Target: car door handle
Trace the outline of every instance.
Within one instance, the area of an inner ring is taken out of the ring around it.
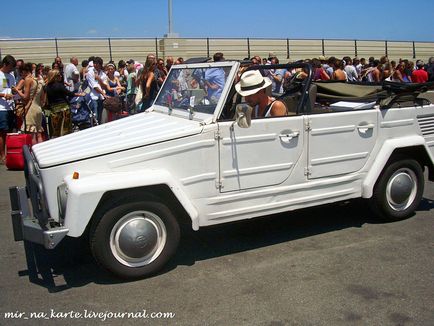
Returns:
[[[292,139],[297,137],[299,136],[299,132],[297,131],[289,133],[281,134],[280,133],[279,138],[280,138],[282,142],[289,143]]]
[[[365,133],[370,129],[374,129],[375,125],[376,124],[370,123],[368,124],[362,124],[357,126],[357,129],[361,132]]]

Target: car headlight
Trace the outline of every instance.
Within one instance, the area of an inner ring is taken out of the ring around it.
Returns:
[[[63,183],[57,187],[57,198],[59,215],[59,219],[64,220],[66,211],[67,200],[68,196],[68,189],[66,184],[64,183]]]

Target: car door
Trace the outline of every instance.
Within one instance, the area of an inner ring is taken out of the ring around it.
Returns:
[[[308,175],[310,179],[320,178],[351,173],[361,170],[366,163],[373,148],[377,137],[378,117],[377,109],[355,111],[325,113],[306,116],[308,128]]]
[[[303,151],[304,142],[303,135],[303,116],[298,116],[273,118],[253,119],[250,128],[242,128],[230,121],[219,123],[220,192],[226,192],[277,185],[283,183],[291,174]]]

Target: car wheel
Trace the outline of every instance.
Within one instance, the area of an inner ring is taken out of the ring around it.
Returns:
[[[180,238],[180,230],[178,222],[168,207],[160,202],[146,201],[122,204],[107,211],[93,227],[90,233],[90,245],[92,253],[97,262],[114,274],[122,278],[129,279],[141,278],[154,274],[162,268],[175,252]]]
[[[424,187],[424,179],[422,167],[417,161],[410,159],[403,159],[395,161],[384,169],[375,186],[371,203],[375,213],[382,219],[392,221],[404,219],[410,217],[418,207],[422,198]]]

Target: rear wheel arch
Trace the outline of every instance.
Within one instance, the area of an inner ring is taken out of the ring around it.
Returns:
[[[416,160],[419,163],[423,170],[427,167],[429,174],[429,180],[434,182],[434,164],[431,160],[429,156],[425,147],[421,145],[416,146],[406,147],[400,148],[396,148],[391,154],[389,159],[386,164],[383,168],[383,171],[391,163],[399,159],[403,159],[407,158]]]

